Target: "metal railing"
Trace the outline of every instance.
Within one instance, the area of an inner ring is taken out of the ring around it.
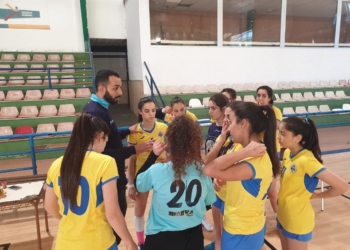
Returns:
[[[163,108],[164,107],[166,106],[164,101],[156,84],[152,74],[151,73],[146,62],[144,60],[144,64],[148,73],[150,77],[150,80],[146,75],[145,77],[150,88],[151,92],[151,98],[155,101],[158,108],[161,106],[158,103],[157,98],[155,98],[155,96],[153,88],[154,87],[157,93],[159,98],[162,103]]]

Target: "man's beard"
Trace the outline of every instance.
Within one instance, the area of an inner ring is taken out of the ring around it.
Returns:
[[[114,99],[113,98],[106,89],[106,92],[104,96],[104,99],[109,103],[112,105],[117,104],[118,102],[118,100]],[[115,97],[117,98],[121,97],[119,96]]]

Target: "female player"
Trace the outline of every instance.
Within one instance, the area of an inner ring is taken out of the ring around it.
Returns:
[[[205,250],[221,250],[221,241],[223,225],[223,220],[224,204],[226,197],[226,182],[218,179],[214,179],[214,186],[216,193],[216,200],[212,206],[212,214],[214,223],[215,231],[215,241],[205,247]],[[207,164],[209,163],[219,156],[227,154],[242,149],[241,145],[233,142],[231,137],[229,133],[229,123],[225,117],[221,134],[217,139],[215,144],[211,151],[206,155],[205,162]]]
[[[273,105],[273,90],[268,86],[260,86],[257,90],[257,103],[261,106],[265,105],[269,105],[273,110],[275,112],[276,120],[276,124],[277,128],[276,133],[276,138],[278,137],[278,133],[280,124],[282,119],[282,113],[279,108]],[[276,214],[278,210],[277,199],[277,189],[276,185],[278,179],[274,178],[270,189],[268,195],[269,200],[272,207],[275,213]],[[278,159],[280,159],[280,154],[281,148],[278,139],[276,139],[276,144]],[[264,132],[261,135],[261,140],[263,140],[264,136]]]
[[[104,150],[109,134],[109,129],[106,123],[98,117],[92,117],[88,114],[84,114],[76,120],[67,149],[62,157],[54,161],[48,172],[46,183],[47,185],[45,196],[45,208],[47,212],[60,221],[56,243],[56,250],[75,249],[93,250],[97,249],[106,250],[117,250],[116,238],[113,234],[112,227],[125,243],[128,249],[136,250],[137,248],[126,226],[126,224],[118,204],[117,186],[116,182],[118,177],[117,167],[114,159],[100,153]]]
[[[170,123],[177,117],[179,117],[185,115],[192,119],[193,121],[197,122],[198,118],[191,112],[186,109],[186,105],[183,99],[177,96],[171,100],[170,107],[168,107],[168,106],[163,109],[158,109],[156,114],[156,118],[164,121],[169,124]]]
[[[228,98],[229,102],[234,102],[236,100],[237,96],[236,91],[234,89],[230,88],[225,88],[220,92]]]
[[[216,140],[221,133],[223,121],[225,116],[225,109],[228,103],[228,100],[226,96],[222,94],[216,94],[210,98],[209,101],[208,108],[209,106],[209,114],[211,119],[216,121],[212,123],[208,130],[208,133],[206,138],[205,149],[205,153],[207,154],[211,149],[214,145]]]
[[[155,119],[156,107],[154,101],[146,97],[141,99],[138,104],[139,119],[139,123],[137,125],[136,130],[140,130],[144,133],[129,135],[127,139],[128,143],[132,145],[136,145],[145,142],[155,140],[159,141],[164,143],[164,137],[167,129],[167,125],[163,123],[156,122]],[[144,215],[146,207],[148,195],[148,192],[142,193],[138,193],[134,185],[134,180],[135,176],[146,160],[149,154],[150,153],[146,152],[130,157],[130,165],[128,169],[129,182],[128,183],[128,191],[129,197],[135,201],[134,219],[134,223],[136,234],[140,248],[142,248],[144,241]]]
[[[279,171],[279,163],[276,150],[276,120],[274,112],[270,106],[260,106],[254,103],[240,101],[229,104],[225,111],[226,116],[230,122],[229,130],[233,141],[242,145],[243,149],[218,157],[204,167],[204,173],[210,176],[224,181],[228,181],[226,185],[227,191],[224,210],[224,228],[221,241],[221,249],[230,250],[243,250],[247,249],[254,250],[260,250],[264,242],[264,238],[266,226],[265,225],[264,206],[268,190],[271,184],[273,176],[277,175]],[[259,140],[259,133],[265,131],[264,145]]]
[[[211,179],[202,173],[202,163],[201,152],[202,138],[200,126],[184,115],[177,118],[170,124],[166,133],[167,145],[167,149],[170,161],[166,163],[158,163],[150,166],[165,148],[157,142],[154,143],[154,148],[150,155],[148,160],[151,164],[145,164],[137,175],[135,184],[139,192],[147,192],[153,188],[152,201],[148,219],[146,233],[145,250],[203,250],[204,246],[204,241],[201,223],[203,216],[206,211],[206,205],[211,205],[215,200],[215,195]]]
[[[210,125],[206,139],[205,146],[205,155],[206,153],[207,155],[214,145],[216,140],[221,133],[222,129],[222,126],[225,114],[225,109],[228,103],[228,100],[226,96],[222,94],[216,94],[210,98],[208,103],[209,111],[210,118],[215,121]],[[202,222],[203,227],[208,231],[213,231],[213,227],[210,223],[206,218],[204,215]],[[212,207],[208,205],[207,210],[208,210]],[[220,212],[217,213],[220,214]],[[214,213],[217,211],[213,212]]]
[[[281,146],[287,148],[284,153],[283,162],[283,167],[280,180],[281,184],[278,197],[278,206],[279,204],[277,227],[278,227],[283,250],[306,250],[309,242],[312,237],[312,231],[314,227],[314,213],[310,199],[323,198],[327,198],[337,196],[349,190],[349,186],[344,180],[325,168],[322,164],[321,153],[317,131],[314,122],[310,119],[298,117],[290,117],[283,120],[280,126],[279,139]],[[314,192],[320,179],[328,184],[332,187],[323,193]]]

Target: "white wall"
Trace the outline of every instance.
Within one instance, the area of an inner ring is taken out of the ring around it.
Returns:
[[[128,53],[141,49],[141,60],[146,61],[157,84],[163,86],[189,84],[187,85],[201,84],[205,85],[210,84],[225,84],[255,82],[317,80],[329,80],[350,79],[350,72],[347,67],[350,64],[349,49],[319,48],[294,48],[256,47],[252,48],[236,47],[226,47],[162,46],[150,46],[150,40],[149,1],[139,1],[139,30],[131,30],[133,34],[128,34]],[[129,44],[130,35],[137,36],[137,32],[142,35],[140,37],[141,44]],[[145,80],[146,70],[142,64],[142,80]],[[145,94],[150,93],[148,84],[144,84],[144,90]],[[136,4],[137,0],[129,0],[128,5],[129,3]],[[136,63],[128,67],[140,67]],[[132,71],[139,71],[140,69],[134,69]]]
[[[86,0],[89,34],[90,38],[118,39],[126,39],[125,14],[125,8],[122,0]]]
[[[9,4],[13,7],[18,6],[19,9],[26,10],[40,10],[40,18],[16,19],[10,19],[6,22],[3,20],[0,21],[1,24],[24,24],[45,25],[49,25],[50,29],[45,30],[33,29],[0,29],[0,50],[15,51],[66,51],[77,52],[84,51],[84,45],[80,5],[79,0],[61,0],[57,1],[41,0],[33,0],[29,1],[21,0],[9,0],[5,3]],[[1,7],[7,8],[1,4]]]
[[[141,45],[142,47],[141,40],[141,27],[140,23],[141,21],[140,17],[139,4],[142,4],[137,0],[129,0],[126,4],[125,8],[126,20],[127,43],[128,53],[129,80],[142,80],[144,76],[143,71],[142,53]],[[141,1],[146,2],[146,0]]]

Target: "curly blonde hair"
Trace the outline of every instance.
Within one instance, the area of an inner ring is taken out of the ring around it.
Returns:
[[[201,129],[199,125],[191,119],[185,115],[186,116],[177,117],[169,126],[166,133],[166,139],[169,145],[167,151],[173,164],[173,169],[175,173],[174,178],[178,186],[182,177],[186,175],[186,166],[192,164],[196,165],[196,168],[201,174],[203,161],[201,155],[202,140]]]

